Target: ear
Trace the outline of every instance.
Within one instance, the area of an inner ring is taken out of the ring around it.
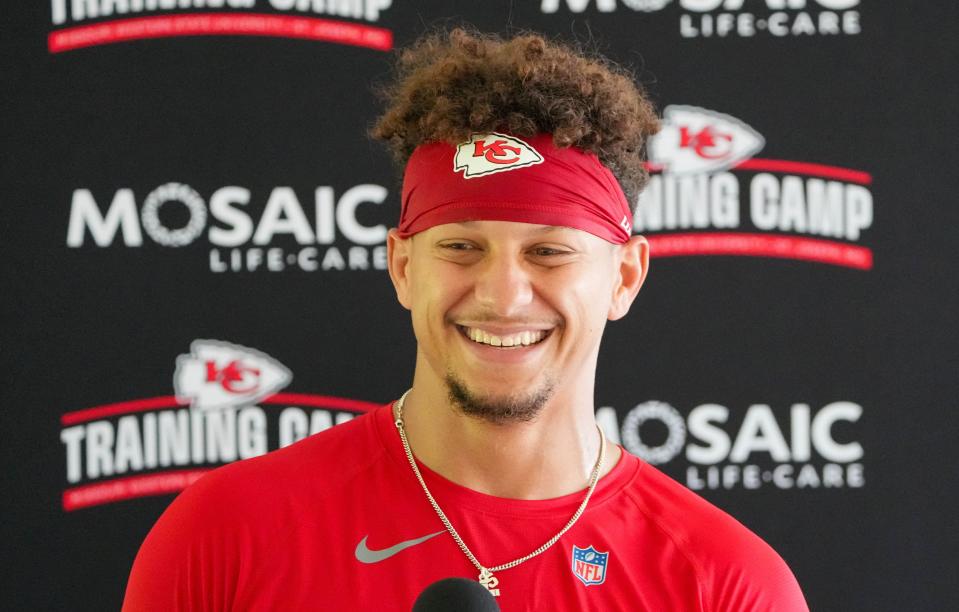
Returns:
[[[618,274],[614,286],[608,316],[608,320],[617,320],[626,315],[641,287],[648,271],[649,259],[649,244],[643,236],[632,236],[628,242],[617,247],[618,252],[615,256],[618,269]]]
[[[394,228],[389,230],[387,238],[387,255],[388,271],[396,292],[399,303],[407,310],[411,310],[410,295],[410,282],[409,278],[410,252],[412,245],[412,237],[404,239],[398,236],[398,231]]]

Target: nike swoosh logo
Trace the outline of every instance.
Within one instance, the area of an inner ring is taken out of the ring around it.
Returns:
[[[440,531],[418,538],[401,542],[385,549],[377,550],[372,550],[367,547],[367,535],[357,544],[355,551],[355,556],[358,561],[369,564],[376,563],[385,560],[410,547],[415,546],[445,532],[446,531]]]

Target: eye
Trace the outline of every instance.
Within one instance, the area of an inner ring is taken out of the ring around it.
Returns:
[[[446,242],[439,244],[440,248],[449,250],[454,251],[468,251],[476,249],[475,245],[468,242],[458,241],[452,241],[450,242]]]
[[[538,257],[552,257],[570,254],[571,251],[564,249],[547,246],[537,246],[530,250],[530,253]]]
[[[468,264],[477,261],[482,255],[482,250],[480,246],[470,240],[456,239],[451,239],[436,243],[434,250],[435,255],[439,258],[457,264]]]

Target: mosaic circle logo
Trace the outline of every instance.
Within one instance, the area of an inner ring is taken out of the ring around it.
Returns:
[[[196,191],[188,186],[177,183],[169,183],[156,189],[147,196],[141,211],[141,218],[144,229],[153,240],[162,246],[179,247],[189,244],[200,235],[206,224],[207,218],[207,211],[203,200]],[[159,209],[169,202],[178,202],[184,205],[189,213],[189,221],[185,226],[171,230],[162,224],[159,217]]]
[[[660,10],[673,0],[622,0],[623,4],[634,10],[645,12],[652,12]]]

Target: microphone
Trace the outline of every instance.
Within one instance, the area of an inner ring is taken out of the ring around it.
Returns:
[[[413,606],[412,612],[499,612],[500,608],[492,594],[484,587],[477,582],[466,578],[446,578],[429,585],[417,598]]]

